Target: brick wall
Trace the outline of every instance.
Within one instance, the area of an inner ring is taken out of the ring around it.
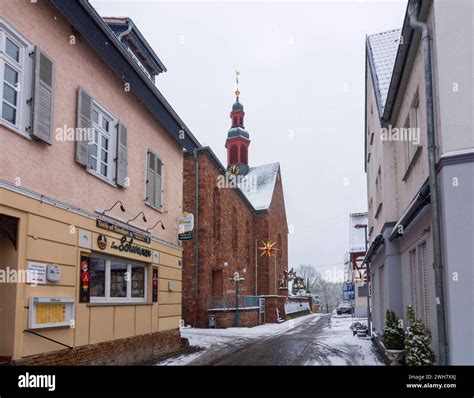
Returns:
[[[195,251],[196,237],[194,232],[193,240],[183,242],[183,318],[187,324],[196,325],[202,327],[208,327],[207,308],[207,301],[212,292],[212,270],[219,270],[223,272],[223,285],[221,289],[224,294],[235,289],[235,283],[228,279],[237,271],[243,275],[246,280],[241,283],[240,290],[242,295],[255,295],[255,269],[254,265],[255,247],[253,209],[247,204],[237,190],[229,188],[223,188],[217,189],[217,200],[214,202],[214,190],[217,186],[218,179],[222,172],[206,153],[200,153],[199,158],[199,294],[198,304],[196,309],[195,270]],[[195,214],[195,160],[193,156],[185,156],[184,169],[183,210]],[[237,243],[233,243],[235,234],[234,228],[237,232]],[[218,222],[213,217],[220,215]],[[229,263],[227,267],[223,267],[225,262]]]
[[[82,346],[71,349],[64,349],[47,353],[30,356],[15,360],[12,364],[15,365],[126,365],[158,361],[162,357],[178,350],[182,345],[179,329],[173,329],[173,330],[151,333],[143,335],[120,339],[94,344]]]
[[[221,289],[224,294],[232,294],[236,284],[228,279],[237,271],[246,279],[240,286],[241,295],[256,295],[255,262],[255,244],[257,239],[259,248],[264,240],[278,241],[278,235],[282,236],[279,250],[275,275],[275,257],[261,257],[258,252],[258,295],[278,294],[278,282],[283,276],[283,272],[287,267],[287,226],[281,178],[278,176],[271,205],[268,211],[256,213],[239,191],[231,188],[217,188],[219,177],[225,175],[225,170],[221,170],[208,152],[201,152],[198,157],[199,161],[199,273],[198,278],[199,284],[198,299],[196,304],[196,261],[195,257],[196,229],[192,240],[183,242],[183,318],[186,324],[201,327],[208,327],[207,300],[213,293],[212,270],[221,270],[223,275],[223,285]],[[183,210],[196,214],[196,194],[195,189],[196,165],[194,156],[185,154],[183,170],[184,185],[183,190]],[[225,262],[229,263],[227,267],[223,267]]]
[[[282,296],[274,296],[268,297],[268,295],[265,299],[265,323],[274,323],[278,322],[278,315],[282,319],[286,319],[285,312],[285,303],[288,297]],[[278,308],[278,313],[277,311]]]
[[[239,327],[253,327],[259,325],[259,311],[258,307],[253,309],[239,309]],[[231,327],[235,326],[235,311],[209,311],[208,314],[216,317],[217,324],[217,328],[224,328]]]

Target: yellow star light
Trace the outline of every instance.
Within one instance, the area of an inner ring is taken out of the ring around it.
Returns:
[[[269,241],[267,242],[263,241],[263,246],[259,247],[260,251],[261,249],[261,255],[259,256],[263,256],[265,255],[268,257],[272,256],[273,252],[277,249],[272,246],[274,246],[276,242]]]

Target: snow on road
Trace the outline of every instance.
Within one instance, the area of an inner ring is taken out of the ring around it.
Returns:
[[[352,322],[358,321],[364,324],[367,322],[367,318],[353,318],[347,315],[333,315],[330,322],[323,328],[313,344],[317,346],[319,355],[307,360],[303,365],[384,365],[372,342],[369,338],[361,338],[354,336],[349,328]]]
[[[353,335],[350,326],[352,322],[357,321],[366,324],[366,318],[353,318],[349,315],[339,316],[335,314],[331,317],[320,314],[311,314],[278,324],[267,324],[251,328],[206,329],[181,328],[182,337],[188,338],[191,347],[201,349],[196,352],[185,354],[165,360],[156,365],[168,365],[239,364],[283,365],[281,364],[310,365],[384,365],[372,342],[369,338],[360,338]]]
[[[186,365],[203,354],[210,348],[223,347],[227,345],[236,345],[251,341],[268,337],[282,333],[292,329],[301,324],[317,320],[323,315],[320,314],[311,314],[294,319],[278,324],[270,323],[250,328],[245,327],[221,329],[204,329],[185,327],[181,328],[181,336],[188,339],[191,347],[196,347],[202,350],[191,354],[186,354],[157,363],[158,366],[175,366]]]

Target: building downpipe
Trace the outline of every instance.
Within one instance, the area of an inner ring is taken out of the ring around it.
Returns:
[[[408,10],[410,25],[413,29],[420,31],[422,35],[426,104],[427,126],[428,159],[429,173],[429,181],[431,201],[432,228],[433,240],[433,265],[435,281],[435,289],[437,309],[438,342],[439,350],[439,365],[448,365],[448,353],[444,290],[444,278],[441,247],[441,229],[439,205],[439,196],[436,166],[436,144],[434,114],[433,99],[433,89],[431,55],[431,48],[429,28],[427,24],[418,20],[418,16],[420,9],[420,1],[416,0],[409,3]]]
[[[199,166],[198,149],[194,149],[195,167],[195,199],[196,203],[195,210],[195,226],[196,230],[195,235],[195,302],[194,327],[197,327],[197,316],[199,307],[198,303],[199,295]]]

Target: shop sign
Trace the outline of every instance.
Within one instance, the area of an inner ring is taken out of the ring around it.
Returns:
[[[126,236],[135,240],[147,243],[151,243],[151,237],[122,227],[118,225],[114,224],[98,219],[97,218],[96,223],[96,227],[103,229],[122,235]]]
[[[127,242],[127,236],[123,236],[120,240],[120,243],[112,242],[111,247],[112,249],[127,253],[134,254],[145,257],[151,257],[152,253],[150,249],[134,244],[133,237]]]
[[[190,232],[184,232],[186,233],[182,233],[178,234],[178,239],[181,240],[191,240],[192,238],[192,233]]]
[[[46,284],[47,278],[47,264],[35,262],[28,262],[27,283],[36,284]]]
[[[100,250],[105,250],[107,246],[107,239],[106,235],[102,234],[99,234],[97,240],[97,244]]]
[[[178,230],[180,234],[181,234],[193,231],[194,225],[194,217],[192,213],[190,213],[184,212],[181,217],[177,218],[178,226]]]
[[[90,300],[90,291],[89,287],[90,283],[90,255],[87,253],[81,253],[80,264],[80,279],[79,302],[82,303],[88,303]]]
[[[154,302],[154,303],[158,302],[158,268],[154,267],[152,271],[152,302]]]

